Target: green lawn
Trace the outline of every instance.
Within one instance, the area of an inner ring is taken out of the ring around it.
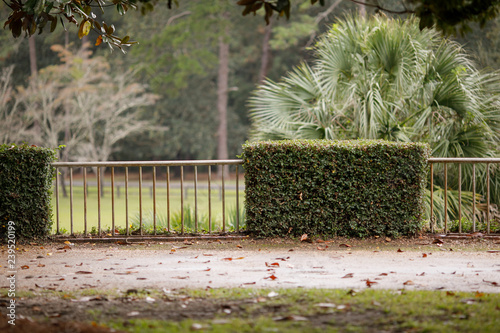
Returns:
[[[128,223],[126,217],[126,204],[125,189],[123,185],[118,189],[115,185],[114,225],[116,230],[125,229],[127,224],[131,227],[137,226],[140,219],[140,208],[142,204],[142,213],[143,227],[152,228],[154,208],[152,182],[142,183],[142,196],[140,200],[138,183],[129,183],[128,196]],[[59,230],[63,233],[83,233],[85,229],[84,214],[84,201],[83,186],[80,181],[79,185],[73,186],[73,228],[71,228],[71,210],[69,190],[68,186],[68,197],[64,197],[59,189]],[[111,229],[113,218],[113,209],[111,191],[111,187],[107,185],[101,199],[100,210],[98,204],[97,187],[89,185],[87,199],[87,232],[98,229],[100,211],[101,230]],[[157,230],[163,232],[167,226],[167,190],[165,184],[157,184],[156,199]],[[198,183],[197,213],[199,229],[208,229],[208,221],[209,213],[207,184]],[[185,226],[193,230],[195,225],[195,192],[192,183],[185,183],[183,206],[185,210],[184,217]],[[211,207],[212,231],[222,230],[222,213],[223,207],[221,190],[216,188],[217,184],[212,184],[211,199]],[[179,182],[173,182],[170,189],[170,212],[171,226],[180,230],[181,194]],[[225,193],[226,230],[230,230],[235,227],[236,195],[234,180],[232,183],[227,183]],[[56,194],[54,189],[52,204],[53,204],[54,220],[53,231],[56,232],[57,226]],[[241,214],[243,210],[244,190],[239,190],[239,209]],[[240,217],[240,226],[244,223]]]

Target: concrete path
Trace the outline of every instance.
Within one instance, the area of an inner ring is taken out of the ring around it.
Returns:
[[[243,242],[236,242],[218,247],[218,242],[203,244],[180,243],[172,244],[145,244],[129,246],[94,244],[54,244],[47,246],[32,246],[19,249],[16,253],[16,290],[44,290],[117,289],[121,290],[153,288],[157,289],[238,287],[263,288],[331,288],[362,289],[370,287],[375,289],[444,290],[500,293],[500,245],[493,244],[486,248],[474,251],[436,247],[432,245],[399,249],[392,248],[357,249],[331,243],[304,245],[298,242],[267,247]],[[5,277],[10,274],[7,265],[2,265],[1,272]],[[8,287],[8,280],[3,280],[0,287]],[[5,246],[1,253],[8,261]]]

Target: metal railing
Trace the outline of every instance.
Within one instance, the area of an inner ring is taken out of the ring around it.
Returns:
[[[152,181],[150,194],[153,202],[153,234],[157,235],[157,188],[166,187],[166,201],[167,223],[165,230],[169,233],[173,231],[171,224],[171,208],[170,204],[172,188],[180,189],[180,234],[185,233],[184,215],[185,199],[188,189],[194,189],[194,232],[199,233],[198,217],[198,188],[205,186],[198,183],[198,167],[206,167],[208,172],[206,188],[208,192],[208,233],[212,233],[212,190],[213,186],[212,171],[213,166],[231,166],[235,167],[236,213],[236,221],[233,227],[236,232],[240,231],[240,200],[239,166],[243,165],[243,159],[228,160],[171,161],[170,161],[99,162],[56,162],[52,164],[57,171],[61,168],[69,168],[69,185],[70,233],[74,235],[74,215],[73,188],[75,183],[73,178],[74,168],[81,168],[83,175],[81,183],[83,187],[83,206],[84,234],[88,235],[88,184],[87,169],[91,168],[95,169],[97,192],[97,235],[102,235],[101,207],[102,203],[101,194],[103,190],[102,174],[101,169],[110,168],[110,182],[109,186],[111,195],[111,226],[109,236],[117,236],[116,227],[120,225],[115,218],[116,192],[123,186],[125,193],[125,226],[123,231],[126,236],[131,234],[129,222],[129,189],[134,186],[139,188],[139,221],[138,230],[133,230],[143,236],[143,168],[152,168]],[[500,164],[500,158],[429,158],[428,162],[430,166],[430,213],[431,229],[433,226],[434,214],[434,164],[444,164],[444,231],[448,233],[448,164],[454,164],[458,165],[458,209],[459,233],[462,233],[462,164],[467,163],[472,164],[473,196],[473,203],[472,212],[476,212],[476,164],[486,164],[486,207],[490,207],[490,164]],[[222,206],[222,225],[221,232],[226,232],[226,174],[225,167],[221,167],[222,173],[220,179],[220,198]],[[55,192],[56,210],[56,233],[60,234],[60,175],[56,172]],[[194,168],[194,174],[193,185],[186,184],[184,177],[184,167]],[[131,185],[129,178],[129,168],[138,168],[138,184]],[[124,169],[124,183],[117,185],[115,174],[115,167]],[[180,167],[179,181],[174,185],[171,179],[171,167]],[[157,168],[166,168],[166,174],[163,185],[158,185],[157,176]],[[490,209],[486,209],[487,234],[490,234]],[[472,213],[473,231],[476,231],[476,214]]]
[[[83,234],[88,235],[88,176],[87,169],[92,168],[96,176],[97,194],[97,226],[95,234],[100,236],[103,234],[101,213],[102,203],[102,194],[105,186],[102,178],[103,170],[110,167],[111,219],[111,225],[108,236],[117,236],[116,229],[124,225],[117,223],[115,218],[116,200],[116,190],[117,186],[115,174],[116,167],[124,170],[125,212],[124,232],[128,237],[131,233],[129,222],[129,190],[132,186],[129,177],[129,168],[138,168],[139,214],[139,221],[138,230],[133,230],[143,236],[143,168],[152,168],[152,178],[151,193],[152,199],[153,235],[158,234],[157,223],[157,191],[159,187],[157,179],[157,168],[165,169],[165,177],[166,199],[167,225],[164,231],[185,233],[185,197],[188,188],[194,188],[194,234],[199,232],[198,200],[199,196],[198,167],[207,167],[208,213],[208,233],[212,232],[213,223],[212,214],[212,190],[213,186],[212,171],[212,166],[220,166],[221,170],[220,184],[220,197],[222,205],[222,227],[220,231],[225,234],[227,225],[226,220],[226,166],[235,166],[236,214],[236,223],[233,227],[236,232],[240,231],[240,213],[239,201],[240,197],[239,166],[243,164],[243,160],[199,160],[197,161],[139,161],[117,162],[56,162],[52,164],[56,169],[55,196],[56,233],[59,234],[61,230],[60,217],[60,183],[59,168],[69,168],[69,220],[70,234],[74,235],[74,169],[78,168],[82,170],[83,178],[81,182],[83,187]],[[180,189],[180,231],[174,231],[171,225],[171,191],[173,187]],[[184,167],[190,167],[194,168],[193,186],[187,185],[184,176]],[[178,167],[180,171],[178,183],[174,186],[171,177],[171,167]]]
[[[431,228],[433,227],[434,195],[434,165],[440,163],[444,164],[444,219],[444,232],[448,233],[448,216],[447,212],[448,208],[448,164],[457,164],[458,168],[458,210],[459,232],[461,235],[462,231],[462,164],[468,163],[472,165],[472,231],[476,232],[476,213],[477,209],[476,204],[476,164],[486,164],[486,194],[486,233],[490,234],[490,182],[490,164],[500,164],[500,158],[429,158],[428,161],[430,165],[430,187],[431,191],[430,206],[430,214]]]

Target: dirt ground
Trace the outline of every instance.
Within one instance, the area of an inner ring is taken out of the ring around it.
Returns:
[[[500,293],[500,242],[499,238],[471,237],[456,239],[434,235],[424,235],[419,237],[398,239],[374,238],[366,240],[348,239],[265,240],[245,239],[229,240],[225,239],[199,240],[188,239],[175,243],[153,241],[100,243],[91,241],[80,243],[65,242],[20,245],[16,252],[15,288],[18,297],[16,326],[8,325],[5,316],[1,316],[0,332],[109,332],[108,328],[78,322],[98,321],[103,318],[131,318],[142,317],[163,320],[181,320],[187,318],[213,318],[222,312],[237,314],[241,305],[201,299],[193,300],[177,292],[185,288],[265,288],[271,290],[286,288],[321,288],[355,290],[370,288],[402,290],[444,290]],[[9,281],[5,280],[0,283],[3,293],[0,299],[0,313],[7,314]],[[5,277],[11,274],[7,264],[2,263],[1,272]],[[0,252],[7,262],[7,248],[4,244]],[[74,293],[88,296],[64,297],[65,293]],[[22,292],[29,292],[36,296],[22,297]],[[316,324],[322,324],[319,317]]]

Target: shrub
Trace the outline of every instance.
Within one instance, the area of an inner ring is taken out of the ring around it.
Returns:
[[[56,171],[50,164],[56,160],[56,151],[52,149],[26,145],[0,145],[0,239],[5,240],[7,233],[7,223],[12,220],[15,224],[16,240],[43,238],[48,236],[51,230],[52,222],[51,204],[52,182]]]
[[[244,145],[242,157],[244,161],[246,192],[246,224],[249,232],[259,236],[298,236],[304,233],[331,236],[344,236],[365,237],[375,235],[386,235],[390,236],[409,235],[421,230],[423,223],[423,199],[426,181],[427,161],[430,150],[427,144],[417,143],[398,143],[378,140],[340,141],[318,140],[290,140],[249,143]]]

